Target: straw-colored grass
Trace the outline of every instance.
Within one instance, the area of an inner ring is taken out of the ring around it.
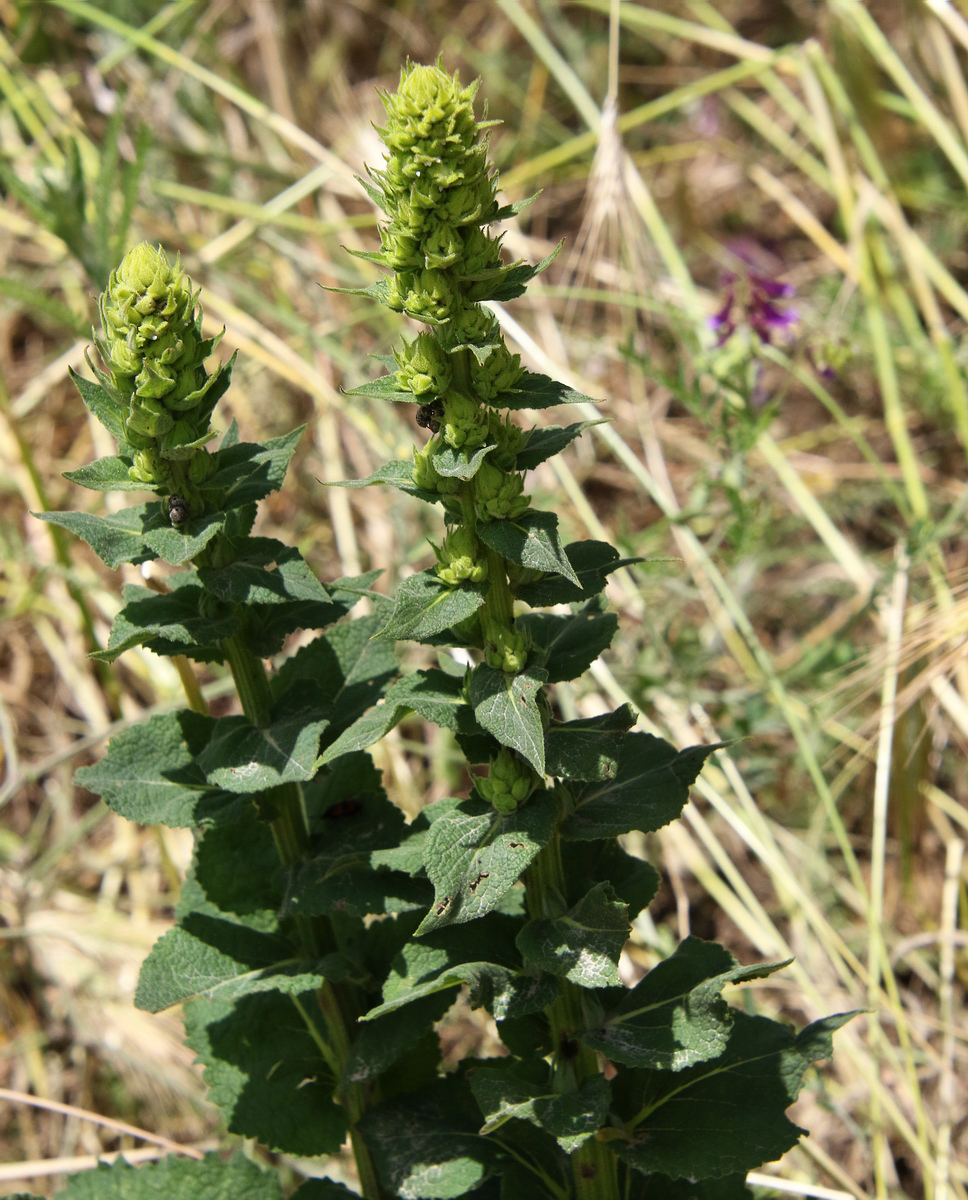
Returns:
[[[121,219],[121,189],[98,191],[108,112],[120,107],[118,155],[130,163],[144,122],[151,134],[129,234],[180,251],[226,352],[241,351],[229,405],[248,440],[310,424],[285,490],[262,506],[262,530],[294,536],[323,578],[380,566],[389,577],[424,566],[434,515],[376,489],[349,492],[316,482],[369,475],[385,458],[405,456],[416,432],[399,413],[345,395],[399,336],[399,323],[368,303],[318,289],[371,281],[344,249],[373,246],[376,218],[353,176],[379,161],[377,88],[392,86],[407,55],[483,78],[506,195],[543,194],[505,234],[509,253],[536,261],[561,237],[567,250],[525,298],[498,312],[511,345],[531,365],[604,399],[581,418],[609,417],[532,485],[559,513],[567,537],[603,537],[653,562],[624,572],[610,587],[622,634],[587,686],[560,699],[581,716],[630,700],[643,723],[679,743],[736,739],[705,771],[682,820],[642,844],[662,864],[667,883],[630,947],[630,970],[646,967],[689,931],[723,940],[742,961],[796,957],[790,968],[733,999],[799,1022],[846,1009],[867,1010],[836,1036],[837,1051],[791,1114],[813,1133],[783,1160],[750,1177],[758,1195],[953,1200],[968,1198],[968,1050],[964,1010],[968,957],[964,848],[968,827],[968,600],[965,545],[968,322],[968,16],[951,0],[683,3],[545,2],[220,4],[51,1],[0,9],[0,152],[26,191],[8,188],[0,217],[0,750],[0,1194],[50,1191],[100,1153],[172,1140],[194,1149],[224,1143],[171,1015],[146,1018],[130,1002],[139,961],[167,922],[190,846],[179,831],[134,829],[72,786],[72,770],[98,756],[118,725],[184,701],[184,678],[170,661],[132,650],[111,673],[87,660],[118,608],[121,579],[28,510],[112,506],[117,500],[71,487],[59,474],[110,450],[66,380],[82,359],[99,287],[51,225],[43,187],[64,180],[74,139],[87,182],[90,231]],[[797,324],[768,343],[719,346],[707,319],[723,305],[726,274],[747,271],[738,241],[796,289]],[[408,813],[449,786],[446,741],[411,743],[407,726],[377,750],[391,794]],[[197,682],[217,706],[220,677],[203,672]]]

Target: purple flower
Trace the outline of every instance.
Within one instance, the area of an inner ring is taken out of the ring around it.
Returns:
[[[722,278],[725,289],[721,308],[709,318],[709,327],[718,333],[716,345],[721,347],[742,324],[748,325],[764,345],[771,343],[775,334],[788,330],[798,319],[797,310],[776,303],[791,298],[795,293],[792,285],[778,280],[759,266],[760,262],[773,256],[746,238],[730,247],[744,267],[739,274],[729,273]]]

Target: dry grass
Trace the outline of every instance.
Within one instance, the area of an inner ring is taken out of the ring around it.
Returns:
[[[121,105],[120,154],[132,158],[140,121],[153,133],[130,233],[180,251],[227,351],[241,350],[229,408],[251,441],[310,422],[286,489],[263,506],[262,531],[294,538],[323,577],[388,566],[387,580],[424,563],[428,513],[378,490],[346,492],[316,482],[362,476],[407,451],[415,432],[394,414],[343,396],[399,336],[399,324],[366,304],[316,287],[370,282],[342,247],[372,246],[375,219],[353,176],[378,159],[376,87],[392,87],[406,55],[484,77],[504,189],[513,200],[542,187],[541,198],[505,236],[511,254],[535,260],[565,236],[567,255],[500,319],[527,363],[605,398],[605,424],[532,482],[571,537],[598,536],[657,561],[613,582],[623,635],[586,689],[562,699],[582,716],[631,699],[651,726],[678,742],[742,738],[706,772],[684,819],[648,844],[661,852],[668,885],[637,933],[632,957],[645,966],[688,931],[722,939],[741,959],[797,957],[746,1000],[800,1022],[843,1009],[869,1010],[838,1035],[838,1053],[792,1114],[813,1136],[750,1182],[797,1195],[954,1200],[968,1196],[965,997],[968,969],[963,849],[968,828],[965,500],[968,169],[968,20],[953,3],[690,1],[663,5],[464,3],[149,4],[57,2],[0,9],[0,149],[28,187],[62,174],[71,137],[92,180],[111,107]],[[179,832],[133,829],[70,783],[119,723],[182,702],[181,680],[169,661],[134,650],[106,677],[86,657],[119,606],[120,579],[28,510],[112,505],[59,475],[108,450],[66,379],[81,360],[98,287],[40,216],[9,194],[0,215],[0,585],[4,604],[0,659],[0,1085],[0,1194],[49,1191],[69,1160],[142,1143],[96,1120],[106,1115],[197,1148],[218,1134],[173,1016],[147,1018],[130,1004],[139,961],[167,921],[190,848]],[[743,272],[740,238],[797,290],[793,336],[727,363],[706,321],[722,304],[725,272]],[[380,749],[391,793],[410,812],[441,785],[432,747],[408,745],[405,730]],[[34,1108],[35,1098],[81,1111]],[[220,679],[200,678],[214,700]]]

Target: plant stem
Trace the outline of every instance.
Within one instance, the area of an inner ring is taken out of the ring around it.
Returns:
[[[305,861],[311,854],[309,821],[302,789],[297,783],[288,783],[272,789],[271,799],[274,811],[270,826],[281,862],[288,867]],[[245,716],[256,726],[267,727],[271,720],[272,694],[263,662],[236,636],[222,643]],[[348,1060],[351,1041],[348,1030],[360,1015],[348,990],[326,980],[316,993],[326,1029],[325,1055],[338,1081]],[[366,1110],[367,1100],[361,1084],[350,1084],[339,1095],[347,1113],[350,1137],[363,1195],[368,1200],[381,1200],[382,1194],[370,1152],[355,1126]],[[328,920],[296,917],[295,924],[302,952],[313,959],[336,949],[332,926]],[[311,1029],[313,1019],[297,1004]]]
[[[586,1025],[581,988],[564,978],[559,996],[545,1011],[550,1026],[555,1084],[563,1090],[578,1090],[583,1082],[600,1074],[598,1054],[577,1040],[577,1036]],[[618,1200],[617,1160],[604,1143],[593,1136],[571,1155],[575,1200]],[[533,918],[558,916],[564,910],[566,891],[558,834],[537,856],[527,873],[527,900],[529,915]]]

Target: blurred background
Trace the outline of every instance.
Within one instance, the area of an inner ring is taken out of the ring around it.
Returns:
[[[607,418],[529,480],[536,505],[559,513],[565,541],[594,536],[647,561],[611,579],[621,633],[589,679],[559,696],[565,711],[583,717],[631,700],[645,727],[677,742],[731,741],[706,770],[682,821],[632,846],[661,866],[664,888],[628,947],[630,979],[691,933],[720,940],[743,962],[796,958],[788,970],[733,994],[732,1002],[799,1023],[848,1008],[869,1010],[837,1035],[837,1050],[790,1114],[812,1137],[750,1179],[757,1197],[968,1198],[965,989],[968,977],[968,910],[963,855],[968,819],[968,603],[965,536],[968,364],[968,12],[962,0],[664,0],[654,5],[593,0],[214,0],[0,0],[0,1184],[0,1196],[28,1190],[47,1195],[103,1151],[162,1153],[105,1118],[197,1147],[228,1146],[173,1013],[148,1017],[131,1003],[140,962],[167,923],[191,846],[187,831],[132,827],[71,781],[124,724],[184,702],[172,661],[135,649],[108,670],[91,660],[138,569],[109,572],[86,546],[28,514],[51,508],[107,513],[126,499],[82,490],[61,476],[111,449],[67,378],[83,365],[98,293],[126,249],[144,239],[181,255],[225,356],[240,351],[232,389],[218,411],[252,442],[308,424],[285,488],[261,505],[260,532],[293,540],[323,579],[382,567],[381,589],[429,563],[440,514],[391,490],[325,487],[368,474],[423,439],[410,409],[342,394],[375,375],[408,324],[368,299],[321,290],[369,285],[375,269],[345,251],[378,247],[375,211],[356,177],[381,164],[379,90],[393,90],[407,57],[480,79],[504,199],[538,198],[504,230],[508,258],[539,261],[561,240],[562,252],[520,300],[497,308],[509,343],[525,362],[602,402],[523,416],[525,424]],[[451,746],[434,732],[405,724],[376,750],[390,796],[410,814],[455,786]],[[487,1044],[487,1033],[465,1009],[441,1031],[449,1054]],[[198,679],[218,712],[221,672],[203,668]],[[314,1165],[283,1163],[293,1182]]]

